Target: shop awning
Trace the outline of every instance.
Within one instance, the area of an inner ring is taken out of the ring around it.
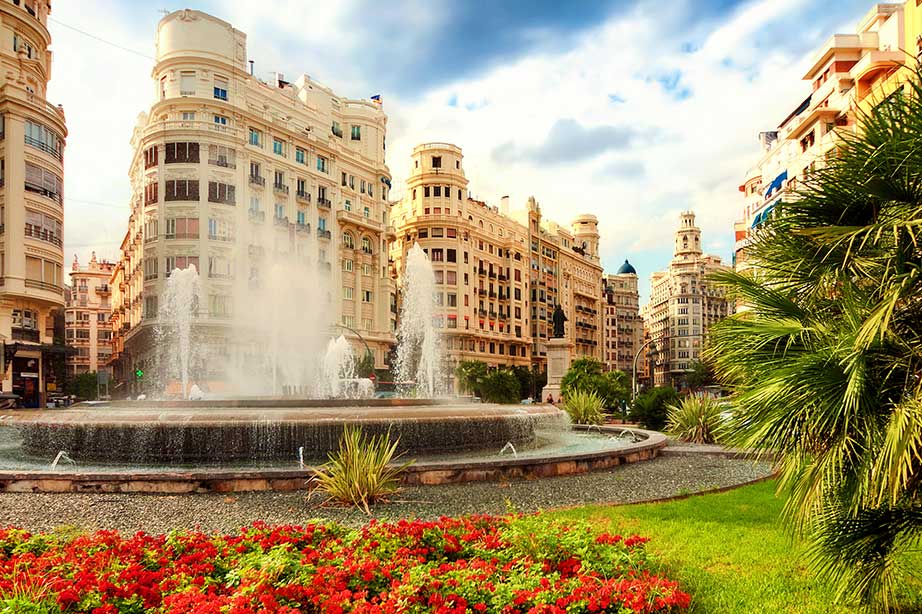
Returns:
[[[38,351],[44,354],[72,355],[77,353],[77,349],[69,346],[56,344],[7,343],[3,343],[3,353],[5,362],[8,364],[19,351]]]
[[[785,170],[776,177],[769,185],[764,195],[765,199],[768,199],[774,191],[781,189],[783,182],[787,180],[788,176],[787,170]]]

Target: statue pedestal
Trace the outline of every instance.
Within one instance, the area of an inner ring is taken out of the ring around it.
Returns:
[[[564,376],[569,369],[571,361],[570,355],[571,343],[565,338],[550,338],[547,343],[547,385],[542,389],[541,402],[547,402],[549,396],[555,404],[561,402],[560,384]]]

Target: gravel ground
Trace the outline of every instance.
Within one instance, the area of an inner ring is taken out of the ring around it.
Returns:
[[[516,511],[529,512],[557,507],[608,502],[626,503],[662,498],[734,485],[766,476],[771,472],[770,464],[736,460],[699,453],[661,456],[656,459],[590,474],[526,481],[411,487],[404,490],[389,504],[376,506],[373,515],[382,519],[506,512],[511,505]],[[209,531],[230,531],[257,520],[273,523],[304,523],[311,519],[324,518],[352,525],[361,525],[369,518],[357,510],[322,505],[319,496],[309,498],[306,492],[257,492],[228,495],[54,494],[0,493],[0,526],[14,525],[34,530],[50,530],[60,526],[71,526],[87,530],[113,529],[125,532],[145,531],[156,534],[178,528],[199,528]]]

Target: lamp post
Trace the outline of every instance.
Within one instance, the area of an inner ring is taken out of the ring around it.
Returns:
[[[641,346],[635,354],[632,365],[632,395],[631,400],[633,405],[636,398],[637,390],[637,360],[645,348],[653,344],[655,340],[651,339]]]
[[[358,331],[351,327],[347,326],[343,324],[336,323],[333,325],[347,330],[357,336],[359,340],[363,343],[366,351],[366,355],[372,357],[372,368],[374,368],[374,364],[373,359],[374,355],[365,339]]]

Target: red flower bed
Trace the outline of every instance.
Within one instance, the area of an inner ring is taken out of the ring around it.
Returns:
[[[587,525],[554,523],[537,516],[480,517],[444,518],[436,522],[402,521],[393,524],[372,522],[358,531],[331,524],[313,524],[302,527],[256,524],[235,535],[211,535],[198,532],[180,532],[155,536],[139,533],[128,538],[104,530],[90,535],[34,534],[18,529],[0,529],[0,611],[37,613],[66,612],[100,614],[292,614],[304,612],[342,613],[455,612],[543,613],[562,612],[668,613],[689,607],[689,597],[672,581],[658,575],[644,547],[646,538],[593,533]]]

